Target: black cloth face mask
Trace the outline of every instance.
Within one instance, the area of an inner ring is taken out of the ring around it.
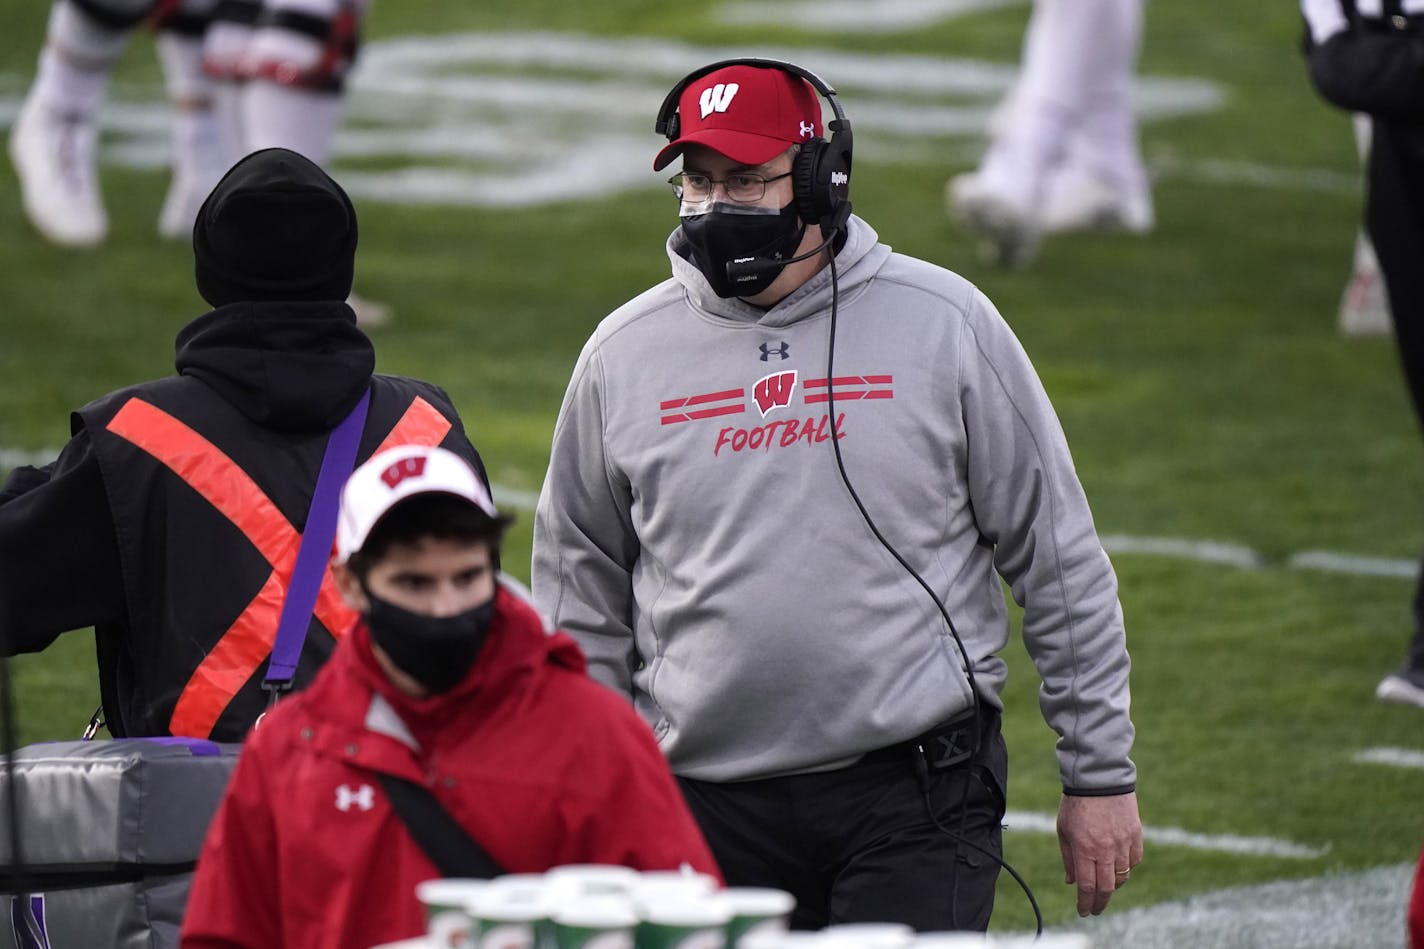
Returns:
[[[758,268],[755,272],[742,275],[734,282],[727,272],[727,265],[734,261],[755,258],[768,261],[789,260],[800,244],[805,228],[793,203],[777,210],[718,202],[704,213],[683,215],[681,225],[683,233],[691,248],[691,261],[706,278],[717,296],[725,298],[754,296],[765,290],[780,274],[785,266]]]
[[[368,603],[365,617],[373,642],[383,650],[400,670],[413,678],[432,693],[443,693],[453,688],[466,676],[482,648],[495,612],[494,598],[481,605],[451,616],[439,617],[415,613],[375,596],[367,589],[365,593]]]

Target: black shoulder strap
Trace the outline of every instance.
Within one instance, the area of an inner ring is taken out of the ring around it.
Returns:
[[[463,828],[424,786],[386,774],[379,774],[379,780],[397,815],[402,819],[413,838],[444,877],[489,879],[507,873]]]

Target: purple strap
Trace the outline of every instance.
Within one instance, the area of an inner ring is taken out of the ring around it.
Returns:
[[[194,757],[220,756],[222,748],[214,741],[183,736],[151,736],[147,737],[113,739],[117,742],[140,741],[152,744],[179,747],[186,747]]]
[[[289,686],[295,672],[335,537],[340,491],[353,468],[370,400],[369,389],[349,414],[331,433],[322,462],[292,575],[284,602],[269,665],[264,681],[264,688],[282,689]]]

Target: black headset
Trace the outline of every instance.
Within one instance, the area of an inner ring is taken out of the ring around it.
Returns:
[[[792,167],[793,194],[798,213],[807,224],[820,224],[824,233],[843,229],[851,211],[849,192],[853,139],[850,123],[838,100],[835,90],[814,73],[791,63],[763,58],[738,58],[719,61],[703,67],[686,76],[675,85],[663,101],[655,123],[655,131],[673,142],[680,136],[679,100],[683,91],[695,81],[717,70],[736,65],[777,69],[805,80],[829,103],[836,117],[826,126],[832,133],[829,139],[815,137],[803,143]]]

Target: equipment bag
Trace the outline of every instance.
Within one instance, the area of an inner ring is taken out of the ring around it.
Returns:
[[[13,786],[3,766],[0,773],[0,949],[176,949],[191,876],[208,827],[235,764],[240,746],[188,738],[165,737],[40,743],[15,750]],[[19,830],[21,865],[17,864],[11,819],[12,794]]]

